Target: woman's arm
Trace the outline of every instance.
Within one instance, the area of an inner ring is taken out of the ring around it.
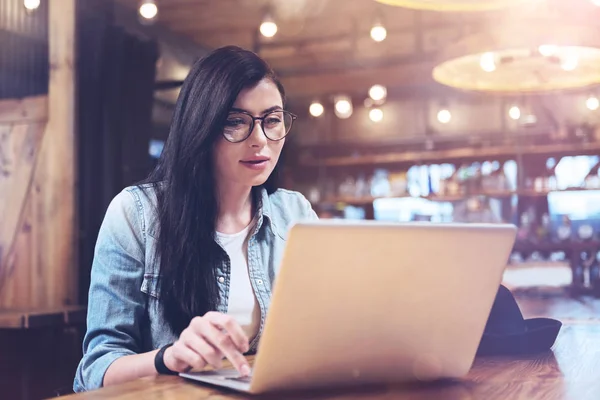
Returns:
[[[248,375],[251,371],[247,361],[242,354],[249,350],[249,340],[238,323],[231,316],[216,312],[210,312],[202,317],[194,318],[175,343],[166,349],[163,358],[165,366],[172,371],[183,372],[190,368],[203,369],[207,364],[219,369],[222,365],[222,359],[227,358],[241,375]],[[104,387],[124,382],[144,376],[155,375],[154,358],[158,350],[142,354],[125,356],[114,361],[108,369],[104,378]]]
[[[140,326],[144,318],[146,300],[141,289],[145,268],[145,239],[143,231],[145,224],[132,194],[125,191],[116,196],[109,206],[98,237],[92,269],[87,320],[87,330],[84,340],[84,354],[76,373],[74,387],[76,392],[94,389],[157,374],[154,364],[154,358],[158,350],[141,353],[140,343],[142,342]],[[200,369],[209,364],[218,368],[223,358],[228,358],[241,374],[249,374],[249,367],[243,355],[249,349],[249,341],[238,323],[232,317],[211,311],[204,316],[194,318],[175,343],[164,352],[164,364],[171,370],[181,372],[190,367]]]
[[[146,376],[156,375],[157,372],[154,366],[154,360],[156,353],[160,350],[154,350],[149,352],[140,354],[124,356],[115,360],[109,367],[103,379],[103,386],[109,386],[129,381],[138,378]]]
[[[83,357],[77,369],[73,388],[77,392],[102,387],[105,374],[112,364],[124,356],[134,356],[141,352],[140,344],[142,340],[140,327],[145,311],[145,299],[141,288],[145,267],[145,239],[142,220],[133,192],[123,191],[112,200],[108,208],[98,236],[91,273],[88,304],[87,329],[83,343]],[[134,360],[143,360],[151,355],[137,355]]]

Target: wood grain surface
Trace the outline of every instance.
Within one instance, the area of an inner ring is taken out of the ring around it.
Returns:
[[[516,399],[521,400],[541,399],[546,400],[596,400],[600,398],[600,323],[589,323],[585,324],[565,324],[552,351],[531,356],[521,357],[499,357],[477,358],[468,376],[464,380],[421,385],[401,386],[388,385],[295,393],[281,393],[258,396],[258,398],[331,399],[393,399],[496,400]],[[66,397],[71,400],[122,399],[142,398],[147,400],[154,399],[232,399],[257,398],[257,396],[246,396],[188,381],[178,377],[160,376],[162,377],[144,378],[121,385]]]

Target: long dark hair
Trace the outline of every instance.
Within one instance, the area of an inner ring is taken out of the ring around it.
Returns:
[[[252,52],[232,45],[215,50],[195,63],[184,82],[175,107],[168,138],[161,156],[155,169],[144,183],[151,183],[157,195],[157,255],[160,260],[159,292],[165,319],[175,333],[179,334],[186,328],[193,317],[215,310],[220,299],[216,273],[218,266],[224,261],[225,253],[215,241],[215,230],[218,206],[216,197],[215,176],[212,157],[215,142],[221,138],[222,130],[228,114],[241,90],[254,86],[266,78],[272,80],[278,88],[285,102],[285,93],[281,84],[266,62]],[[275,170],[263,186],[272,194],[277,187]]]

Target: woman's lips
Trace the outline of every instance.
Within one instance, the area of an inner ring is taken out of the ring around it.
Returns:
[[[255,158],[257,159],[252,159],[244,160],[240,161],[241,164],[250,169],[255,170],[261,170],[265,169],[269,160],[270,159],[262,158]]]

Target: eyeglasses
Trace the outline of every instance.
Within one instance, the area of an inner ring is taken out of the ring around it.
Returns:
[[[255,117],[249,113],[241,111],[231,112],[228,116],[224,126],[223,135],[228,142],[237,143],[246,140],[251,134],[254,129],[256,120],[260,121],[263,132],[268,139],[274,141],[279,141],[285,138],[290,131],[294,120],[298,117],[289,111],[282,110],[279,110],[268,113],[262,117]]]

